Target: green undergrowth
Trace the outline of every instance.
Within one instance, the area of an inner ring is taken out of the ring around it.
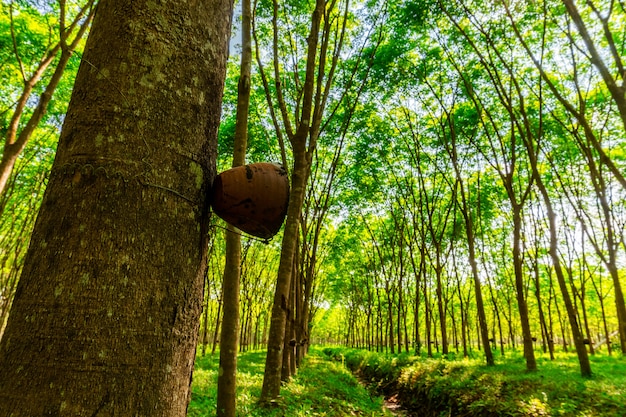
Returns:
[[[330,417],[337,416],[392,416],[389,412],[383,410],[383,397],[370,394],[341,363],[324,359],[321,349],[312,348],[300,367],[296,376],[281,388],[281,397],[275,405],[262,408],[258,403],[262,385],[265,360],[265,351],[242,353],[238,358],[237,389],[237,416],[246,416],[280,417],[321,416]],[[197,357],[193,376],[192,397],[187,416],[216,416],[217,378],[219,354]]]
[[[562,354],[552,361],[548,358],[538,357],[538,372],[526,372],[524,358],[514,352],[505,358],[499,358],[495,366],[488,367],[480,359],[443,359],[423,358],[407,354],[391,355],[354,349],[328,348],[323,350],[326,356],[343,363],[378,393],[395,394],[405,408],[409,409],[410,415],[433,416],[626,416],[626,359],[619,356],[596,355],[591,358],[594,375],[590,378],[582,378],[579,373],[577,358],[572,354]]]

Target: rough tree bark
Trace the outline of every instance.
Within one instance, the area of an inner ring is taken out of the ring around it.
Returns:
[[[214,175],[215,149],[225,71],[232,5],[229,0],[192,1],[100,0],[78,75],[56,156],[0,350],[0,415],[24,416],[45,415],[139,415],[184,416],[190,396],[190,384],[199,327],[208,237],[207,190]]]

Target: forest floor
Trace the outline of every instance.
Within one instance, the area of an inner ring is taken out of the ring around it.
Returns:
[[[265,361],[265,351],[246,352],[238,356],[237,416],[280,417],[322,416],[327,417],[352,416],[384,417],[403,416],[570,416],[575,417],[626,416],[626,358],[619,356],[595,355],[592,359],[593,377],[587,380],[579,376],[575,355],[562,354],[554,361],[538,357],[539,371],[531,373],[524,372],[524,359],[514,354],[499,359],[494,367],[484,366],[481,359],[463,359],[421,358],[406,354],[394,355],[342,348],[313,348],[304,360],[295,377],[283,385],[279,401],[270,408],[261,407],[258,402],[262,384]],[[217,354],[197,357],[192,386],[192,400],[187,414],[194,417],[215,415],[217,390],[217,373],[219,358]]]
[[[386,394],[388,403],[392,399],[405,410],[405,415],[426,417],[435,416],[569,416],[573,417],[626,416],[626,358],[618,354],[611,356],[600,354],[590,356],[593,373],[591,378],[581,378],[575,353],[559,352],[554,360],[536,351],[538,370],[533,372],[526,371],[524,359],[519,351],[509,351],[506,357],[497,356],[496,366],[487,366],[478,351],[475,358],[427,358],[405,353],[396,355],[344,348],[325,348],[324,355],[343,364],[368,384],[370,389],[379,394]]]
[[[256,417],[300,417],[309,416],[332,417],[348,416],[373,417],[390,417],[400,415],[387,409],[384,398],[371,392],[357,380],[343,364],[325,358],[321,350],[313,348],[304,360],[295,377],[281,387],[281,396],[277,404],[269,408],[261,407],[258,403],[262,385],[265,362],[265,351],[248,352],[240,354],[238,358],[237,387],[237,416]],[[197,357],[192,386],[192,397],[187,416],[197,417],[214,416],[216,412],[217,384],[217,374],[219,363],[219,353]],[[388,403],[389,408],[397,409],[396,404]]]

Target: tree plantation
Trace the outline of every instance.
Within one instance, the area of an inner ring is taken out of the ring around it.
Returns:
[[[396,403],[404,415],[571,415],[625,415],[626,306],[623,285],[626,267],[626,5],[612,0],[450,0],[292,0],[286,1],[2,0],[0,12],[0,387],[0,415],[289,416],[392,415]],[[269,215],[285,220],[277,235]],[[229,168],[238,170],[239,179],[227,179]]]

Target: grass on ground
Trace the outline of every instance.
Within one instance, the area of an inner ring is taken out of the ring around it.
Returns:
[[[349,416],[391,416],[390,412],[383,409],[383,397],[372,396],[341,363],[325,360],[320,350],[312,348],[300,367],[296,376],[282,387],[280,399],[276,405],[268,408],[261,407],[258,403],[262,385],[265,360],[265,351],[242,353],[238,358],[237,416],[270,417],[287,416],[291,417],[310,416],[330,417]],[[214,355],[198,356],[193,376],[192,397],[187,416],[196,417],[214,416],[216,412],[217,383],[217,373],[219,361],[219,353]]]
[[[397,393],[402,403],[422,416],[456,415],[469,416],[573,416],[579,417],[606,416],[626,416],[626,358],[618,355],[611,356],[597,354],[590,357],[593,373],[593,378],[581,378],[577,359],[574,353],[559,353],[554,361],[538,353],[538,371],[529,373],[525,369],[525,361],[519,352],[511,352],[505,357],[499,357],[495,366],[486,366],[483,359],[461,359],[425,358],[406,354],[392,355],[353,349],[323,349],[326,355],[345,362],[349,368],[387,393]]]

